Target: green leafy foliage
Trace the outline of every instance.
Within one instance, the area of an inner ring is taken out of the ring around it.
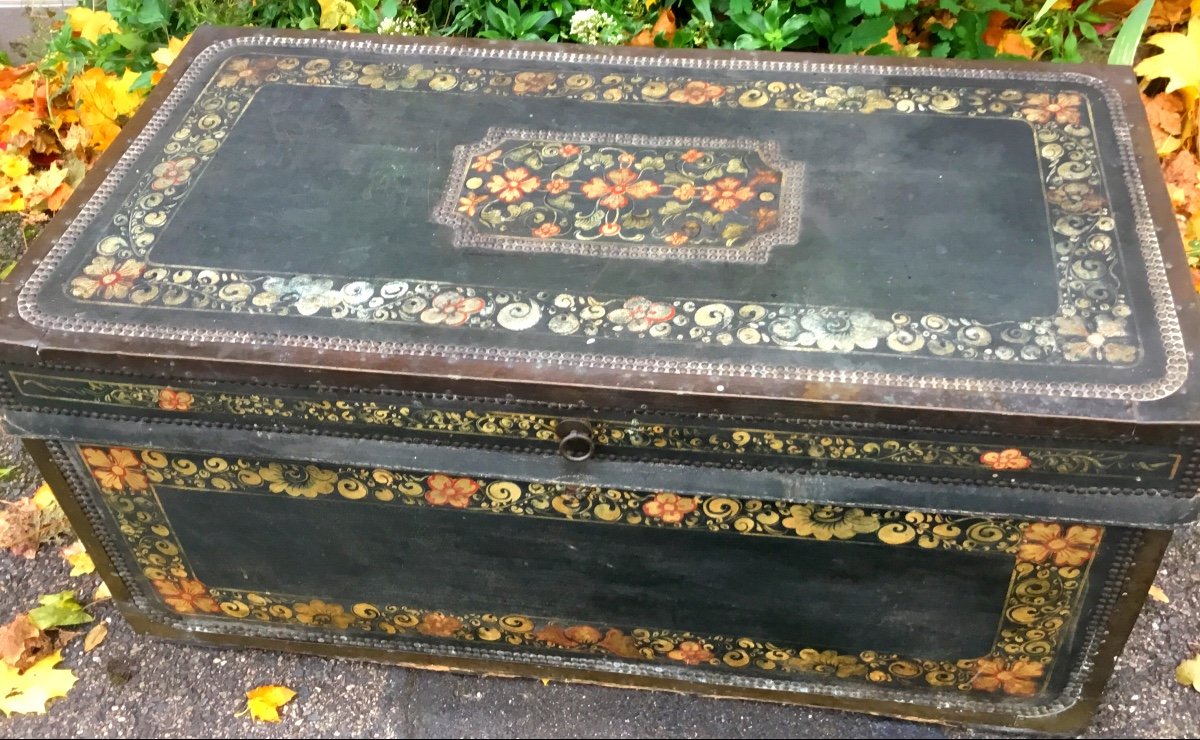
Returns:
[[[93,617],[85,611],[83,606],[76,599],[75,593],[69,589],[58,593],[45,595],[39,598],[40,606],[29,612],[29,618],[34,625],[40,629],[44,630],[82,624],[92,621]]]

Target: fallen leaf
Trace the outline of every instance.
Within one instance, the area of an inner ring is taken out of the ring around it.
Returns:
[[[93,617],[86,612],[81,604],[77,601],[73,590],[66,590],[59,593],[44,595],[39,598],[40,607],[34,609],[29,612],[29,618],[36,626],[43,630],[52,628],[82,624],[92,621]]]
[[[45,484],[31,497],[24,497],[12,502],[0,502],[0,548],[9,549],[15,554],[30,558],[34,557],[40,544],[54,539],[70,531],[70,524]]]
[[[99,602],[111,599],[113,595],[106,582],[101,582],[93,594],[91,601],[94,602]]]
[[[48,483],[43,482],[35,492],[33,496],[33,502],[37,508],[44,511],[52,509],[59,508],[59,504]]]
[[[255,721],[280,722],[279,708],[291,701],[297,693],[288,687],[276,685],[265,685],[251,690],[246,694],[247,700],[246,710]]]
[[[1159,33],[1149,37],[1146,42],[1161,49],[1161,53],[1144,59],[1133,69],[1140,78],[1163,78],[1167,80],[1166,93],[1183,90],[1189,101],[1194,104],[1200,94],[1200,12],[1195,12],[1188,24],[1187,33]],[[1200,9],[1200,0],[1193,0],[1194,10]]]
[[[1165,604],[1170,602],[1169,598],[1163,590],[1156,584],[1150,586],[1148,594],[1152,599]]]
[[[1184,102],[1178,94],[1170,94],[1162,93],[1151,98],[1142,94],[1142,100],[1151,129],[1152,135],[1159,157],[1166,156],[1180,147],[1183,127]]]
[[[543,685],[544,686],[548,686],[550,683],[550,679],[542,678],[540,680]]]
[[[62,555],[65,560],[72,565],[72,569],[69,575],[73,577],[94,573],[95,569],[95,565],[90,556],[86,551],[83,544],[79,539],[73,544],[63,548]]]
[[[47,702],[53,699],[66,696],[77,680],[76,676],[69,670],[54,668],[61,660],[61,653],[56,651],[22,672],[6,664],[0,664],[0,709],[7,717],[15,713],[45,714]]]
[[[1176,670],[1176,679],[1181,685],[1190,686],[1195,690],[1200,691],[1200,656],[1182,661],[1178,666]]]
[[[106,622],[100,622],[90,629],[84,638],[83,647],[83,652],[88,653],[100,645],[106,638],[108,634],[108,627]]]
[[[1147,29],[1157,29],[1176,26],[1182,22],[1189,9],[1190,0],[1157,0],[1151,11],[1147,24]]]
[[[0,660],[9,665],[18,669],[25,669],[38,661],[54,648],[54,641],[33,623],[25,613],[19,615],[7,624],[0,628]]]
[[[81,6],[66,10],[71,29],[83,38],[93,43],[97,42],[100,35],[120,32],[120,28],[111,14],[105,11],[96,11]]]
[[[1195,155],[1185,148],[1172,153],[1163,163],[1163,173],[1171,200],[1176,209],[1185,213],[1194,213],[1200,210],[1200,164]]]
[[[653,27],[642,30],[628,41],[627,46],[654,47],[654,40],[661,33],[669,43],[674,37],[676,30],[675,16],[670,8],[663,8],[659,13]]]

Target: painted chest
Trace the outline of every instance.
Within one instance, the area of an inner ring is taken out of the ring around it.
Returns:
[[[273,647],[460,669],[789,701],[939,720],[1067,732],[1087,723],[1175,526],[1195,518],[1198,480],[1194,294],[1132,78],[1125,70],[631,50],[239,32],[201,30],[162,84],[0,291],[0,396],[8,428],[25,438],[132,623],[148,633],[205,642]]]

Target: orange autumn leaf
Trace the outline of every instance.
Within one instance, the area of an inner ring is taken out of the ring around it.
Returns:
[[[1021,57],[1031,59],[1034,55],[1035,49],[1032,43],[1020,33],[1015,31],[1010,30],[1005,33],[1000,42],[996,47],[998,53]]]
[[[1018,32],[1005,27],[1010,18],[1006,13],[999,11],[993,11],[989,14],[988,23],[982,37],[983,41],[996,49],[997,53],[1028,58],[1032,58],[1035,52],[1033,44]]]
[[[1165,156],[1180,147],[1184,126],[1184,102],[1177,93],[1163,93],[1150,98],[1143,93],[1141,96],[1157,152],[1161,156]]]
[[[40,172],[35,176],[34,181],[30,187],[23,189],[26,201],[30,204],[36,206],[50,199],[59,188],[66,180],[68,173],[58,162],[53,162],[50,167]]]
[[[903,47],[899,39],[897,26],[893,25],[884,37],[881,42],[886,44],[895,51],[899,53],[903,51]]]
[[[1150,13],[1147,23],[1147,30],[1155,30],[1177,26],[1186,18],[1190,5],[1190,0],[1157,0]]]
[[[1176,209],[1186,214],[1194,214],[1200,211],[1200,163],[1192,152],[1182,149],[1173,153],[1164,163],[1163,172],[1172,202]]]
[[[653,47],[655,38],[660,34],[664,35],[668,43],[673,39],[676,31],[676,25],[673,11],[669,8],[665,8],[660,11],[656,21],[652,27],[641,31],[626,43],[631,46]]]
[[[19,108],[8,116],[0,125],[0,138],[11,140],[18,139],[22,137],[26,140],[33,137],[40,123],[35,113],[29,109]]]

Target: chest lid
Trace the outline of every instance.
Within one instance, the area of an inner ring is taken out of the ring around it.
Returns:
[[[1125,421],[1180,421],[1193,417],[1185,333],[1196,321],[1188,276],[1129,72],[1087,67],[922,64],[793,55],[684,54],[460,42],[385,44],[367,40],[209,30],[196,35],[181,62],[37,247],[41,263],[7,294],[5,340],[44,359],[57,354],[104,369],[112,353],[173,358],[171,362],[256,363],[266,378],[274,365],[501,380],[516,384],[969,410]]]

